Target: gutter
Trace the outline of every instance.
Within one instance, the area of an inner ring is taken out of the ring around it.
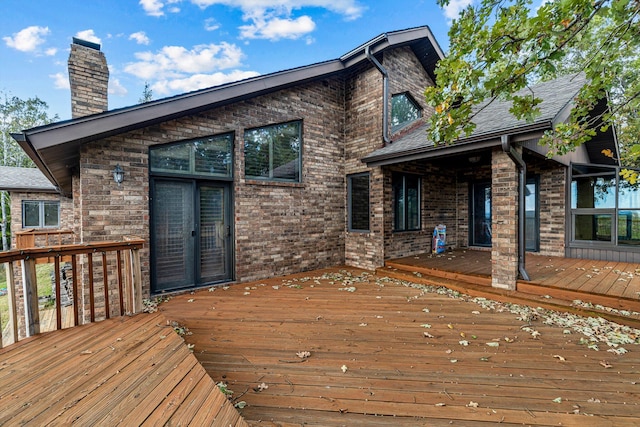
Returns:
[[[388,73],[387,71],[377,59],[371,54],[370,49],[371,43],[365,46],[364,53],[369,61],[374,64],[374,65],[383,76],[383,140],[386,146],[391,143],[389,136],[388,127],[389,129],[388,120],[388,106],[389,96]]]
[[[519,171],[518,200],[518,269],[520,278],[526,281],[530,281],[529,275],[526,271],[525,266],[526,237],[525,228],[525,222],[524,218],[526,218],[525,201],[526,173],[526,164],[521,156],[510,143],[510,136],[506,134],[501,136],[501,142],[503,151],[507,154],[518,167]]]

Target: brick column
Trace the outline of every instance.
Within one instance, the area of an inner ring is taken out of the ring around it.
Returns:
[[[495,149],[492,154],[492,253],[491,257],[492,267],[492,287],[515,290],[518,271],[518,171],[516,166],[509,156],[500,149]]]

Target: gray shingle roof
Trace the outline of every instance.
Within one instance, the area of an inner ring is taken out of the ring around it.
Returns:
[[[18,167],[0,166],[0,190],[11,191],[40,192],[56,192],[56,188],[44,175],[38,168],[24,168]]]
[[[502,134],[523,132],[529,129],[551,128],[553,124],[566,119],[574,98],[586,81],[583,75],[573,75],[559,78],[551,81],[538,84],[519,92],[521,94],[532,93],[543,100],[538,106],[542,113],[531,123],[517,119],[509,113],[511,102],[501,101],[495,101],[487,105],[482,105],[477,108],[483,107],[472,120],[476,125],[474,132],[469,136],[460,139],[455,145],[470,144],[473,149],[473,143],[497,137]],[[437,150],[446,146],[436,146],[427,136],[428,125],[426,122],[409,133],[401,136],[391,144],[368,155],[363,160],[367,162],[397,157],[412,153]]]

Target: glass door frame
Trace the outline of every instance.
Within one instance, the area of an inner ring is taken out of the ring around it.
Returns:
[[[223,180],[212,180],[178,177],[161,175],[163,176],[150,176],[150,193],[149,202],[150,220],[149,227],[150,243],[151,291],[152,295],[161,293],[195,288],[220,283],[225,283],[234,280],[235,274],[235,255],[234,240],[232,182]],[[192,232],[194,237],[194,253],[187,256],[192,259],[193,278],[193,284],[171,288],[157,289],[156,252],[156,240],[154,200],[157,181],[172,182],[179,182],[191,185],[193,197],[193,204],[191,208],[194,224]],[[223,213],[226,226],[226,250],[224,263],[227,275],[218,279],[203,282],[201,272],[200,223],[200,190],[201,186],[207,186],[223,188],[224,192],[224,208]]]

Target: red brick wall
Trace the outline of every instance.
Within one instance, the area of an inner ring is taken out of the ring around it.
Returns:
[[[492,155],[492,286],[507,289],[515,289],[518,270],[518,246],[517,242],[518,220],[517,216],[518,210],[517,196],[518,192],[518,172],[514,161],[500,148],[495,148]]]
[[[236,280],[244,281],[324,267],[344,263],[344,178],[342,137],[344,120],[343,99],[343,81],[333,78],[256,98],[85,145],[82,150],[79,183],[82,238],[86,241],[119,239],[133,234],[149,240],[149,195],[148,152],[149,146],[234,131],[234,196]],[[300,184],[262,182],[244,179],[243,129],[300,119],[303,120],[302,180]],[[142,251],[144,287],[149,292],[149,245]],[[118,162],[125,170],[125,180],[120,188],[113,182],[111,171]]]

